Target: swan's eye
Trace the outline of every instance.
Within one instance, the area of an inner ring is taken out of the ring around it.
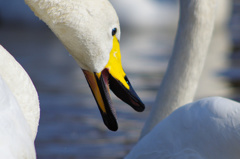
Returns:
[[[112,31],[112,36],[116,35],[117,31],[117,28],[113,28]]]

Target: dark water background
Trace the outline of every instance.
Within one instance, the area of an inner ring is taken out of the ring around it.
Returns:
[[[139,134],[153,102],[169,59],[175,33],[175,29],[164,28],[151,30],[147,29],[138,31],[122,27],[121,50],[122,54],[123,66],[133,86],[147,107],[143,113],[138,113],[112,95],[114,106],[117,112],[119,127],[118,132],[110,132],[104,125],[97,107],[83,74],[78,66],[60,42],[50,30],[43,23],[33,16],[31,11],[25,6],[23,1],[15,0],[11,2],[2,0],[0,3],[0,44],[4,46],[17,60],[26,70],[29,74],[38,91],[41,107],[41,118],[37,137],[35,142],[37,154],[39,159],[103,159],[113,159],[122,158],[127,154],[138,139]],[[212,44],[206,68],[200,83],[200,88],[195,98],[205,97],[211,95],[219,95],[240,101],[240,1],[235,0],[227,29],[215,33],[215,43]],[[222,49],[219,54],[217,48]],[[212,52],[217,52],[214,57]]]

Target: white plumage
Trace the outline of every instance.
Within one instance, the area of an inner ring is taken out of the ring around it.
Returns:
[[[107,0],[67,0],[69,1],[61,0],[25,0],[25,1],[38,17],[42,19],[51,29],[58,37],[62,42],[69,52],[74,58],[82,69],[95,72],[99,72],[103,70],[104,67],[107,63],[109,58],[109,54],[112,48],[112,29],[116,27],[118,31],[116,36],[120,40],[120,28],[118,18],[115,11],[111,5]]]
[[[144,105],[133,89],[121,65],[121,57],[119,41],[120,41],[120,28],[117,15],[114,9],[108,0],[28,0],[24,0],[26,2],[37,16],[43,20],[62,42],[63,44],[79,65],[83,71],[96,101],[104,122],[107,127],[111,130],[116,131],[118,127],[116,118],[116,114],[113,108],[109,91],[111,89],[115,94],[118,97],[137,111],[144,111]]]
[[[37,93],[29,77],[22,67],[18,63],[0,44],[0,126],[0,154],[1,158],[10,159],[31,159],[36,158],[34,142],[36,136],[39,119],[39,106]]]
[[[202,71],[207,54],[208,48],[211,38],[214,25],[216,1],[214,0],[204,0],[200,1],[196,0],[180,0],[180,17],[178,30],[176,35],[175,44],[173,50],[172,56],[170,59],[167,70],[164,77],[159,90],[155,103],[142,132],[142,134],[145,134],[151,130],[154,126],[171,113],[177,108],[185,104],[189,103],[193,101],[198,84],[199,79]]]
[[[143,159],[148,158],[155,159],[153,158],[170,159],[217,159],[238,159],[240,155],[240,108],[240,104],[231,100],[219,97],[209,97],[183,106],[175,111],[162,121],[136,145],[126,158],[127,159]]]
[[[142,138],[127,156],[126,159],[142,159],[146,158],[177,159],[184,159],[188,158],[195,159],[236,159],[240,157],[240,137],[239,133],[240,123],[240,104],[231,100],[219,97],[211,97],[202,99],[192,103],[199,79],[202,70],[211,36],[215,14],[216,0],[180,0],[180,18],[179,25],[172,56],[170,60],[168,68],[157,96],[155,104],[142,131]]]

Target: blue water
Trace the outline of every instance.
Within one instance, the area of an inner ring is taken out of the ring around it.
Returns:
[[[116,159],[125,156],[138,139],[139,134],[153,102],[169,59],[175,32],[173,31],[158,30],[155,32],[138,33],[128,32],[127,28],[123,28],[121,43],[121,47],[123,59],[123,66],[134,88],[147,106],[146,110],[142,113],[138,113],[112,95],[114,106],[117,112],[119,127],[118,132],[110,132],[104,125],[93,97],[84,76],[79,67],[60,42],[50,30],[42,22],[39,26],[39,20],[31,15],[31,11],[25,14],[30,17],[20,16],[21,9],[13,11],[17,13],[19,17],[17,21],[15,19],[16,14],[9,14],[10,10],[3,7],[11,4],[1,0],[0,4],[1,12],[9,16],[2,16],[0,28],[0,43],[17,59],[30,75],[36,87],[39,94],[41,109],[41,118],[37,137],[35,142],[37,154],[39,159],[50,159],[54,158],[61,159]],[[233,90],[231,94],[225,94],[225,96],[230,98],[239,99],[240,95],[240,78],[238,75],[240,71],[240,46],[238,42],[240,39],[239,28],[240,22],[235,18],[240,16],[238,5],[235,5],[235,9],[230,28],[231,34],[227,38],[231,39],[227,57],[227,60],[230,64],[218,71],[212,73],[216,81],[220,78],[224,78],[227,85],[226,90]],[[17,4],[27,8],[23,3],[16,0]],[[18,7],[12,3],[10,7],[15,8]],[[20,26],[21,17],[23,22]],[[29,20],[33,17],[33,21]]]

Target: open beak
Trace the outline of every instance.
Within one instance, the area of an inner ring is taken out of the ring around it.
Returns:
[[[102,116],[103,120],[105,124],[110,130],[115,131],[119,128],[117,123],[115,111],[112,106],[110,94],[109,89],[110,88],[116,96],[128,104],[134,109],[139,112],[143,111],[145,107],[144,105],[132,87],[125,73],[122,68],[121,60],[121,56],[119,43],[116,37],[114,35],[113,42],[113,47],[110,53],[110,57],[108,63],[102,71],[98,73],[94,72],[91,72],[84,70],[83,71],[90,87],[93,94],[97,103]]]

